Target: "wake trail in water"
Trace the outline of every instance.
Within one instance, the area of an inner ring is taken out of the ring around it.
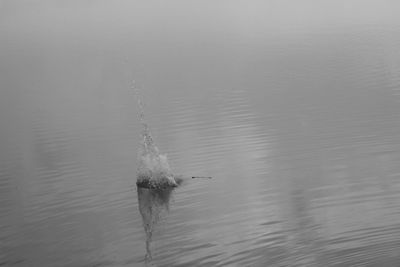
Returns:
[[[138,160],[139,162],[138,166],[137,185],[141,187],[152,188],[157,188],[176,187],[178,184],[172,173],[167,157],[159,152],[159,150],[155,144],[150,132],[149,127],[145,119],[144,106],[139,94],[139,90],[134,86],[133,86],[140,110],[140,119],[142,126],[142,140],[138,155]]]

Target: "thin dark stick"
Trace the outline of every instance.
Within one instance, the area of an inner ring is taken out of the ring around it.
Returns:
[[[200,178],[203,179],[212,179],[212,177],[198,176],[192,176],[192,179]]]

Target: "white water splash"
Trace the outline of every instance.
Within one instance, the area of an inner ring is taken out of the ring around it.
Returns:
[[[140,111],[140,117],[141,123],[143,127],[142,134],[142,140],[139,151],[138,158],[138,166],[137,185],[139,186],[151,188],[158,188],[173,187],[177,186],[177,182],[175,180],[168,162],[167,156],[160,153],[152,138],[148,125],[145,120],[144,115],[144,109],[143,104],[140,97],[138,89],[134,87],[136,97],[139,105]]]

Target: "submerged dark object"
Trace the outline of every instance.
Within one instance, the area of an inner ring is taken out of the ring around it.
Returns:
[[[173,177],[173,178],[175,182],[176,183],[172,184],[167,180],[165,179],[157,180],[142,178],[137,180],[136,185],[141,188],[154,189],[165,189],[178,187],[183,181],[183,178],[178,176],[179,177]],[[212,177],[208,176],[193,176],[190,178],[195,179],[212,179]]]
[[[175,183],[168,182],[170,181],[166,179],[153,180],[155,179],[138,179],[136,183],[137,186],[141,188],[154,189],[165,189],[174,188],[178,186],[183,182],[183,178],[179,177],[173,177]]]
[[[140,180],[142,181],[137,181],[136,184],[138,187],[150,189],[164,189],[177,187],[177,185],[168,183],[157,183],[150,180]]]

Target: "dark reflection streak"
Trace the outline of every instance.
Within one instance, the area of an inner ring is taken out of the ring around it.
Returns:
[[[314,220],[311,213],[311,209],[312,209],[310,201],[307,197],[307,190],[301,189],[294,189],[291,193],[290,199],[293,211],[292,215],[294,231],[294,251],[292,251],[294,254],[295,262],[299,262],[299,259],[309,266],[318,266],[321,261],[321,249],[322,241],[317,231],[320,227]]]
[[[312,118],[307,113],[301,114],[289,119],[291,123],[279,125],[282,132],[280,139],[279,145],[282,152],[280,175],[283,175],[283,186],[282,191],[287,207],[286,227],[288,228],[287,244],[288,256],[286,266],[326,266],[325,255],[325,242],[323,237],[319,233],[322,227],[319,223],[316,217],[315,204],[316,199],[310,194],[311,190],[322,185],[321,178],[323,176],[322,161],[324,153],[320,145],[316,140],[315,136],[317,136]]]
[[[137,187],[139,210],[142,217],[144,230],[146,235],[146,249],[145,262],[147,263],[152,260],[151,245],[153,233],[155,227],[159,221],[163,211],[169,212],[169,203],[173,188],[157,189],[152,189]]]

